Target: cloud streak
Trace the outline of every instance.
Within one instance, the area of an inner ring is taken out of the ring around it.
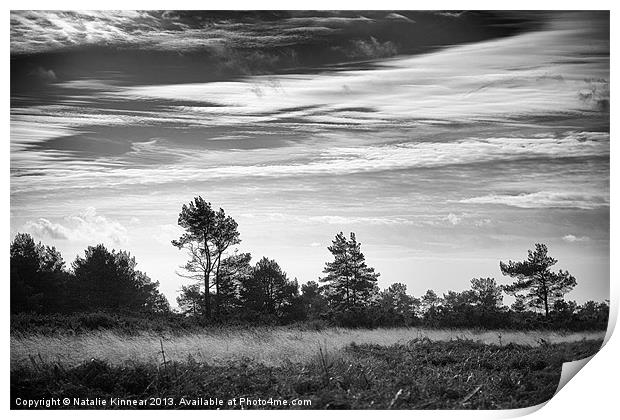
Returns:
[[[566,235],[561,238],[566,242],[572,243],[577,242],[585,242],[590,240],[590,238],[586,236],[582,236],[580,237],[570,234]]]
[[[609,155],[609,135],[605,133],[588,132],[576,133],[570,132],[561,137],[468,139],[455,142],[419,142],[390,145],[358,147],[330,147],[322,151],[300,147],[293,147],[283,150],[284,156],[298,155],[299,162],[267,163],[270,159],[280,157],[280,153],[275,155],[268,149],[257,151],[250,155],[241,150],[216,152],[183,152],[177,149],[164,149],[156,142],[139,143],[134,146],[132,153],[138,154],[137,158],[156,155],[170,156],[174,154],[181,159],[180,163],[169,166],[159,165],[154,167],[132,168],[125,166],[86,164],[81,167],[47,169],[44,175],[28,174],[19,174],[14,184],[15,190],[26,189],[87,188],[109,186],[160,184],[203,180],[268,177],[340,175],[422,168],[435,168],[459,165],[471,165],[489,162],[587,157],[604,157]],[[517,196],[490,196],[470,199],[463,202],[504,202],[508,204],[527,206],[529,202],[527,197]],[[222,165],[223,161],[245,161],[244,165]],[[42,178],[49,180],[45,184],[41,182]]]
[[[337,112],[339,108],[359,109],[373,103],[375,115],[356,115],[352,117],[369,117],[384,121],[403,120],[461,120],[469,118],[512,118],[526,114],[577,112],[599,110],[599,104],[584,100],[584,92],[591,92],[593,88],[603,96],[608,95],[608,58],[596,58],[598,54],[608,53],[608,44],[592,39],[592,44],[587,46],[577,38],[588,36],[588,31],[576,30],[570,31],[563,27],[553,27],[548,30],[524,34],[509,38],[453,47],[434,53],[384,61],[377,69],[340,71],[319,74],[278,76],[256,76],[244,80],[209,83],[137,86],[115,94],[127,98],[160,98],[179,101],[218,102],[222,107],[202,109],[205,119],[223,114],[230,116],[253,116],[254,123],[271,117],[286,109],[308,109],[295,114],[311,122],[334,122],[333,118],[342,118],[342,123],[347,123],[347,116]],[[592,57],[577,64],[563,57],[585,57]],[[349,123],[357,123],[354,118]]]
[[[557,208],[573,208],[587,210],[609,207],[609,197],[607,193],[579,192],[562,192],[541,191],[532,193],[510,194],[499,195],[493,194],[460,200],[461,203],[472,204],[487,204],[502,205],[528,209]]]

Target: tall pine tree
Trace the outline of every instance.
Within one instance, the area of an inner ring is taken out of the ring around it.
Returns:
[[[229,247],[240,242],[237,223],[220,208],[217,212],[212,208],[211,203],[198,196],[188,204],[183,204],[178,220],[178,225],[186,231],[178,239],[172,241],[172,245],[180,249],[185,249],[190,259],[181,267],[185,273],[178,273],[183,277],[202,282],[204,286],[204,305],[203,314],[206,320],[211,319],[211,291],[214,286],[216,295],[215,304],[215,312],[219,317],[220,313],[221,292],[220,287],[220,274],[222,262]]]
[[[361,243],[357,242],[355,234],[351,233],[348,241],[341,231],[328,248],[335,259],[331,262],[327,262],[323,272],[327,275],[319,280],[327,284],[326,295],[333,309],[337,312],[345,312],[368,308],[372,298],[377,292],[377,281],[380,273],[375,273],[374,269],[366,264],[364,255],[361,251]]]

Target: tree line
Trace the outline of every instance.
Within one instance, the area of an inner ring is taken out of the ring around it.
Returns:
[[[185,317],[201,324],[247,323],[252,324],[283,324],[301,322],[352,327],[405,326],[505,328],[529,328],[606,329],[609,303],[587,302],[581,306],[562,298],[577,285],[576,279],[564,270],[552,271],[557,260],[549,256],[546,245],[536,244],[524,261],[500,262],[501,273],[515,279],[511,285],[501,286],[492,278],[473,278],[469,289],[461,292],[449,291],[440,296],[431,289],[418,298],[408,294],[406,284],[396,283],[381,291],[377,285],[380,274],[368,265],[355,234],[338,233],[328,248],[333,257],[324,265],[323,276],[300,286],[296,278],[291,279],[275,260],[264,256],[253,265],[250,253],[240,253],[233,247],[241,242],[237,223],[221,209],[217,210],[200,196],[182,206],[178,222],[184,233],[171,244],[188,255],[178,274],[190,282],[181,288],[177,301],[179,312],[173,314],[166,299],[158,290],[158,283],[136,269],[136,260],[124,251],[109,251],[102,245],[87,248],[84,257],[77,257],[68,271],[58,251],[33,240],[28,234],[18,234],[11,245],[11,312],[60,313],[103,311]],[[503,305],[503,294],[513,295],[516,301],[509,307]]]
[[[55,248],[38,243],[28,234],[18,233],[10,245],[10,305],[12,313],[26,312],[43,313],[64,313],[104,311],[134,313],[165,313],[170,311],[170,306],[164,295],[158,291],[159,283],[153,281],[144,273],[136,269],[136,261],[128,252],[109,250],[103,245],[91,246],[86,249],[83,257],[77,256],[68,271],[60,253]]]

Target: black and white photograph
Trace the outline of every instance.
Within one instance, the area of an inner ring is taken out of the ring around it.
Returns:
[[[603,345],[610,315],[610,10],[63,10],[10,10],[10,180],[10,347],[10,409],[15,410],[504,410],[534,407],[548,402],[559,388],[564,364],[593,357]]]

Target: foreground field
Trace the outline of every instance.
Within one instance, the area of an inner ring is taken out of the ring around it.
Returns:
[[[436,330],[412,328],[378,329],[369,330],[332,328],[320,331],[304,331],[287,328],[258,328],[241,330],[223,329],[177,335],[160,335],[153,333],[144,333],[125,335],[109,331],[91,332],[76,335],[60,334],[43,335],[37,334],[12,334],[11,339],[11,368],[30,364],[32,356],[42,363],[58,362],[67,367],[73,367],[93,358],[113,365],[121,365],[128,361],[135,363],[158,363],[162,361],[162,345],[168,361],[183,361],[190,357],[197,362],[212,365],[222,365],[240,360],[247,360],[267,366],[278,366],[288,363],[298,364],[310,362],[320,351],[334,354],[352,343],[388,346],[407,343],[413,340],[428,339],[432,341],[470,340],[484,344],[538,346],[542,344],[566,343],[582,340],[602,340],[605,332],[567,333],[544,331],[509,332],[505,331]]]
[[[198,362],[191,356],[168,363],[140,360],[129,362],[92,360],[69,368],[61,362],[47,362],[37,356],[31,357],[29,364],[19,363],[11,367],[11,404],[13,408],[24,408],[15,401],[52,398],[60,402],[67,398],[68,405],[53,408],[87,408],[79,402],[89,401],[95,405],[89,408],[322,408],[433,409],[495,409],[528,407],[551,399],[557,387],[563,362],[583,358],[594,354],[602,344],[600,340],[532,346],[511,344],[501,346],[459,339],[433,342],[425,338],[392,345],[352,344],[336,351],[320,350],[306,355],[303,363],[280,362],[276,366],[245,358],[213,364]],[[284,402],[301,404],[284,406]]]

